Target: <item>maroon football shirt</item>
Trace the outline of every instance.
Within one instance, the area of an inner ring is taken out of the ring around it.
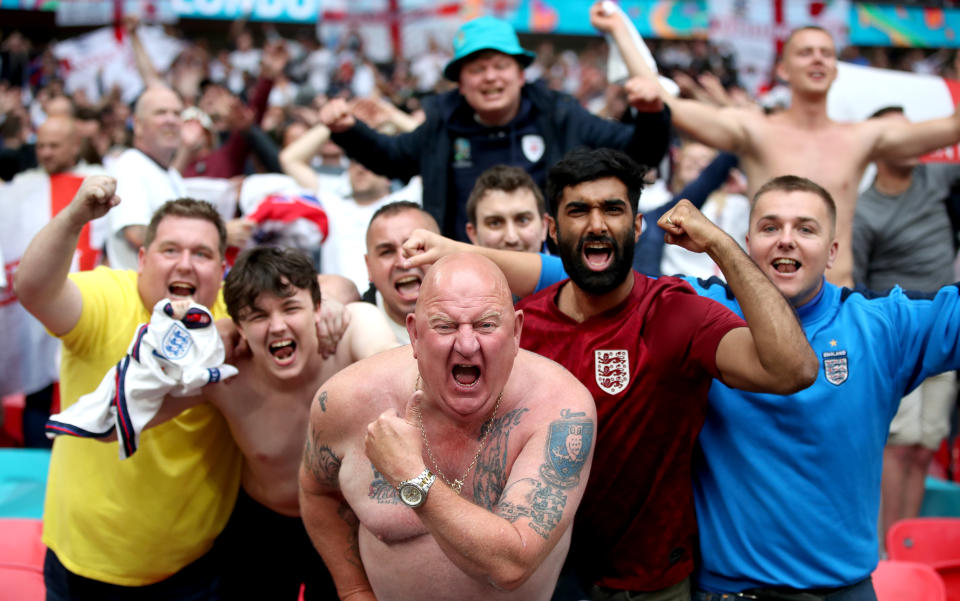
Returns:
[[[578,572],[596,584],[621,590],[654,591],[677,583],[691,573],[696,537],[695,515],[691,481],[691,462],[694,445],[705,416],[708,389],[716,373],[716,349],[723,336],[733,328],[746,326],[745,322],[720,304],[697,295],[684,280],[668,277],[652,279],[634,272],[635,284],[628,298],[615,308],[578,324],[558,310],[555,299],[566,280],[518,303],[524,314],[521,346],[563,364],[591,391],[597,406],[598,430],[590,480],[575,519],[571,557]]]

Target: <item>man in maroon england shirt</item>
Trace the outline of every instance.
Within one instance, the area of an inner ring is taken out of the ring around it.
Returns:
[[[652,279],[631,270],[634,246],[641,232],[642,216],[636,211],[644,172],[626,155],[616,150],[574,150],[550,170],[547,188],[549,233],[558,247],[568,279],[519,302],[526,318],[520,346],[555,360],[572,372],[594,395],[599,416],[594,468],[574,526],[574,537],[569,561],[595,600],[624,599],[688,600],[696,530],[691,484],[691,454],[705,415],[708,389],[713,377],[739,389],[787,394],[807,387],[816,377],[818,363],[788,303],[735,242],[684,200],[660,219],[669,241],[696,252],[706,252],[718,264],[742,307],[747,323],[716,302],[698,296],[685,281],[668,277]]]

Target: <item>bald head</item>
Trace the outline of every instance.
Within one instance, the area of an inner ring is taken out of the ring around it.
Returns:
[[[407,329],[427,395],[437,395],[439,403],[460,416],[468,417],[486,414],[506,385],[518,354],[524,314],[512,307],[512,298],[504,275],[490,260],[475,254],[467,253],[447,256],[433,264],[424,276],[414,314],[407,316]]]
[[[48,174],[54,174],[68,171],[74,168],[79,158],[80,147],[75,124],[73,119],[67,116],[51,116],[37,129],[36,146],[37,161]]]
[[[440,294],[466,296],[471,291],[477,291],[498,299],[506,306],[512,306],[512,296],[503,272],[490,259],[473,253],[460,253],[443,257],[434,263],[427,271],[420,289],[418,307]]]

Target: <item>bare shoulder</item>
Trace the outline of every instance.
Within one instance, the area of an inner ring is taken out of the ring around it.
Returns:
[[[550,413],[559,410],[567,409],[586,413],[590,416],[595,416],[595,405],[592,396],[585,386],[571,373],[561,365],[545,357],[526,350],[520,350],[511,377],[511,382],[524,397],[524,403],[530,406],[548,408]]]
[[[371,303],[359,301],[347,303],[345,306],[350,313],[352,319],[364,319],[383,320],[386,324],[386,318],[380,309]],[[351,321],[351,326],[356,322]]]
[[[315,423],[322,419],[326,427],[349,428],[352,423],[367,424],[390,405],[407,398],[415,383],[416,365],[409,345],[389,350],[348,365],[329,378],[320,388],[314,398],[311,410],[311,421]]]

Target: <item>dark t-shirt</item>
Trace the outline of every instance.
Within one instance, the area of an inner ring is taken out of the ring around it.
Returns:
[[[718,303],[698,296],[686,282],[669,276],[653,280],[634,271],[635,285],[629,297],[619,306],[578,324],[557,309],[556,296],[566,280],[518,303],[525,315],[520,346],[557,361],[574,374],[593,393],[598,413],[597,443],[589,483],[575,520],[571,560],[581,577],[600,585],[623,590],[654,591],[677,583],[692,572],[696,530],[691,480],[691,454],[705,415],[708,388],[717,373],[715,361],[718,343],[729,330],[747,324]]]

